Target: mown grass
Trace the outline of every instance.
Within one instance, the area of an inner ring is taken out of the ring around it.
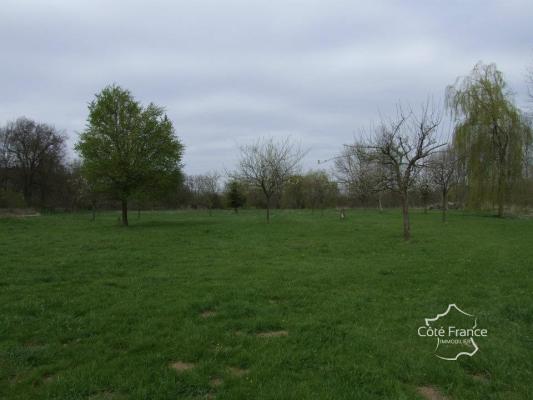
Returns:
[[[138,221],[133,214],[130,228],[119,227],[116,213],[100,214],[94,223],[87,215],[63,215],[0,220],[0,399],[417,399],[417,386],[433,386],[451,399],[533,399],[533,220],[501,219],[459,213],[451,214],[447,224],[441,224],[439,213],[413,213],[413,239],[408,244],[401,239],[401,220],[397,209],[381,214],[374,211],[349,211],[347,220],[341,222],[335,212],[277,211],[268,226],[261,211],[227,212],[176,212],[144,213]],[[434,340],[416,335],[425,318],[444,311],[451,302],[478,317],[478,324],[488,329],[488,337],[476,340],[481,350],[473,357],[461,357],[457,362],[443,361],[433,356]],[[177,361],[195,364],[193,368],[179,373],[168,366]],[[286,331],[288,336],[258,337],[257,332]]]

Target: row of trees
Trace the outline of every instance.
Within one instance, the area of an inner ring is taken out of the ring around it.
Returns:
[[[289,140],[261,139],[240,149],[240,157],[235,170],[222,176],[216,172],[186,177],[182,172],[183,145],[175,134],[173,125],[161,107],[151,104],[144,106],[134,99],[130,92],[115,85],[106,87],[90,104],[87,125],[75,147],[80,161],[65,162],[65,136],[52,126],[21,118],[0,128],[0,207],[22,205],[42,208],[55,207],[71,209],[121,206],[123,224],[128,225],[128,206],[133,203],[137,208],[158,207],[170,208],[187,206],[208,209],[230,207],[236,210],[243,206],[264,207],[269,222],[271,207],[323,209],[334,206],[401,206],[405,239],[410,237],[409,207],[414,204],[427,207],[439,201],[445,221],[448,206],[494,209],[502,217],[508,205],[528,204],[533,188],[531,169],[532,131],[530,121],[516,106],[501,73],[494,64],[486,65],[479,63],[468,76],[459,79],[446,89],[446,110],[439,110],[429,102],[418,110],[398,106],[396,114],[382,120],[353,143],[345,145],[335,160],[331,174],[324,171],[301,172],[300,163],[307,151]],[[443,131],[443,118],[451,122],[450,132]]]
[[[336,175],[346,191],[358,196],[372,196],[380,204],[382,193],[389,191],[396,192],[400,199],[402,208],[404,237],[410,239],[409,202],[413,192],[418,190],[424,203],[436,192],[440,194],[444,222],[449,202],[450,191],[454,196],[455,204],[475,209],[494,209],[499,217],[504,216],[506,205],[517,205],[521,198],[528,198],[533,191],[533,182],[531,178],[531,155],[532,133],[530,120],[515,104],[501,73],[494,64],[486,65],[479,62],[468,76],[459,79],[446,90],[446,114],[427,103],[419,112],[411,109],[405,111],[399,106],[396,116],[382,120],[366,137],[346,146],[335,162]],[[444,141],[445,133],[441,127],[444,115],[452,121],[451,142]]]
[[[296,167],[303,154],[292,155],[294,147],[288,140],[278,143],[270,139],[242,149],[243,153],[263,157],[263,177],[255,176],[256,180],[249,180],[253,171],[247,170],[248,176],[232,174],[222,189],[220,173],[212,172],[202,175],[185,176],[180,169],[183,146],[175,135],[173,127],[161,108],[151,104],[145,108],[133,98],[129,92],[117,86],[108,86],[90,103],[87,127],[75,147],[82,159],[68,163],[65,156],[65,137],[52,126],[37,123],[26,118],[20,118],[0,129],[0,208],[14,208],[31,207],[43,209],[62,209],[71,210],[121,207],[123,224],[128,225],[128,206],[133,204],[137,209],[159,207],[165,208],[188,207],[208,209],[230,207],[236,210],[244,206],[257,207],[323,208],[335,205],[336,186],[323,171],[304,174],[296,174]]]
[[[229,208],[237,212],[241,208],[245,207],[270,209],[279,208],[323,210],[329,207],[335,207],[339,202],[340,196],[336,182],[332,181],[328,174],[323,171],[310,171],[304,174],[291,174],[284,183],[281,190],[274,189],[265,195],[261,187],[235,173],[231,174],[226,181],[222,183],[222,176],[215,172],[200,175],[186,176],[184,184],[180,191],[180,205],[189,207],[210,210],[218,208]]]

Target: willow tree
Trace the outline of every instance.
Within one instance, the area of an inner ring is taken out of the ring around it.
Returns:
[[[468,76],[458,79],[454,85],[448,87],[446,95],[447,105],[457,123],[454,135],[454,146],[459,156],[463,161],[467,176],[469,205],[477,208],[491,204],[497,204],[498,216],[503,216],[505,204],[514,183],[521,177],[524,140],[522,118],[513,101],[502,74],[494,64],[478,63]]]
[[[175,135],[173,126],[161,107],[151,104],[145,107],[135,100],[130,92],[115,85],[103,89],[89,105],[89,116],[86,130],[82,132],[76,148],[82,159],[82,172],[89,183],[96,189],[121,202],[122,210],[122,223],[128,226],[128,200],[144,194],[154,195],[161,194],[176,187],[181,177],[181,161],[183,146]]]

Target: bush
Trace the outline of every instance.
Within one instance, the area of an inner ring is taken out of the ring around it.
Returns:
[[[24,208],[25,204],[23,196],[21,193],[10,190],[0,190],[0,208],[5,208],[9,209],[18,208]]]

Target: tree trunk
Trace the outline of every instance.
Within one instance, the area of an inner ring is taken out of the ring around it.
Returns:
[[[403,228],[403,235],[405,240],[409,240],[410,238],[410,223],[409,218],[408,201],[408,197],[406,193],[403,193],[401,197],[402,199],[402,206]]]
[[[448,205],[447,196],[447,190],[443,190],[442,195],[442,222],[446,222],[447,216],[447,209]]]
[[[503,167],[500,167],[500,170],[498,180],[498,191],[497,195],[498,211],[498,217],[503,217],[504,213],[505,190],[505,179],[504,172],[502,172]]]
[[[33,205],[32,196],[32,192],[33,180],[31,177],[27,176],[24,179],[24,183],[23,194],[27,207],[31,207]]]
[[[238,214],[238,207],[235,207],[234,209],[234,213],[237,214]]]
[[[267,201],[266,210],[266,220],[268,224],[270,221],[270,210],[269,201]]]
[[[92,203],[92,221],[95,221],[96,215],[96,205],[94,201]]]
[[[40,206],[42,207],[46,207],[46,186],[42,185],[40,187]],[[54,208],[53,204],[49,207],[53,209]]]
[[[378,202],[379,212],[382,213],[383,211],[382,203],[381,192],[378,195]]]
[[[127,199],[123,199],[122,202],[122,223],[124,226],[128,226],[128,208]]]

